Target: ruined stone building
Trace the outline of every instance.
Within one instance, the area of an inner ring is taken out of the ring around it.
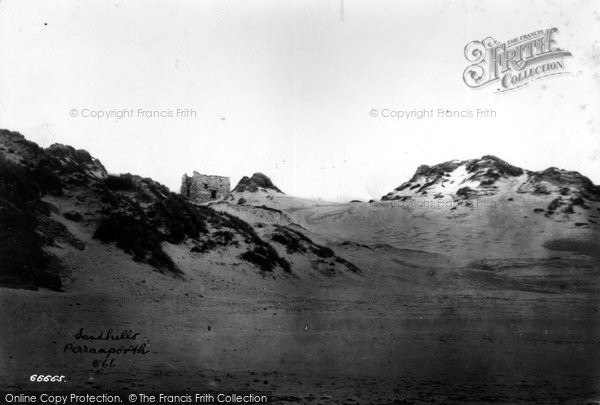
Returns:
[[[230,181],[229,177],[218,176],[214,175],[205,175],[194,171],[192,176],[190,177],[185,174],[183,175],[181,189],[181,194],[193,201],[201,203],[215,200],[227,196],[230,192]]]

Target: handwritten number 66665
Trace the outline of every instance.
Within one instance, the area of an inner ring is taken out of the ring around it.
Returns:
[[[66,377],[63,375],[37,375],[35,374],[30,376],[30,381],[35,382],[62,382],[66,381]]]

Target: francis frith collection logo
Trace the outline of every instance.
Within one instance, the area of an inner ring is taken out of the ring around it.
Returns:
[[[557,28],[548,28],[519,36],[502,43],[491,37],[481,40],[473,41],[466,45],[464,52],[466,58],[471,64],[464,70],[463,79],[466,85],[472,88],[478,88],[491,83],[498,82],[498,91],[502,92],[523,87],[538,79],[554,75],[566,74],[565,58],[573,55],[568,51],[557,47],[554,36],[558,30]]]

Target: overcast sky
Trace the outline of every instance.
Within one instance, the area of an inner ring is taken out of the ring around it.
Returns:
[[[0,127],[18,131],[44,147],[57,142],[88,150],[113,173],[130,172],[153,178],[178,191],[182,174],[194,171],[229,176],[234,185],[241,176],[263,171],[287,194],[340,201],[379,198],[408,179],[420,164],[434,164],[453,159],[469,159],[492,153],[522,168],[539,170],[552,166],[579,171],[600,184],[600,1],[365,1],[343,0],[287,1],[0,1]],[[565,61],[569,74],[545,79],[513,92],[496,93],[493,87],[470,89],[461,79],[468,63],[463,54],[466,43],[491,36],[502,42],[526,33],[553,27],[560,29],[554,36],[559,46],[574,55]],[[496,118],[429,119],[413,120],[380,117],[382,110],[432,109],[460,110],[487,108],[496,110]],[[137,118],[138,109],[176,112],[178,108],[195,110],[196,117]],[[134,116],[117,119],[82,117],[96,110],[124,110],[134,109]],[[372,118],[372,108],[380,113]]]

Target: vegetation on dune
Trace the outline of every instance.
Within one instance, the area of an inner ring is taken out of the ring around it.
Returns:
[[[276,250],[271,245],[260,238],[251,225],[235,216],[227,213],[222,213],[220,225],[229,228],[234,229],[245,236],[245,242],[254,245],[253,249],[241,254],[240,258],[256,265],[263,271],[272,271],[278,266],[286,272],[291,272],[291,265],[284,258],[280,257]]]
[[[281,190],[274,185],[270,178],[265,175],[261,173],[254,173],[251,178],[244,176],[233,190],[233,192],[245,192],[243,191],[255,192],[261,189],[269,189],[284,194]]]
[[[317,244],[303,234],[288,227],[282,226],[277,226],[275,232],[272,234],[271,239],[285,246],[289,254],[290,253],[303,253],[309,251],[321,258],[327,258],[332,257],[335,255],[332,249]]]
[[[238,241],[237,241],[233,232],[225,230],[223,231],[220,230],[213,233],[205,240],[196,241],[194,246],[190,251],[197,253],[205,253],[215,249],[219,247],[230,246],[234,246],[238,247],[239,245]]]
[[[180,270],[162,247],[163,242],[178,244],[188,240],[194,241],[195,251],[206,252],[218,247],[239,246],[241,240],[247,244],[247,251],[241,254],[240,258],[254,264],[263,271],[272,271],[278,267],[290,272],[290,264],[279,256],[273,247],[259,237],[250,225],[233,216],[217,212],[210,208],[193,204],[155,181],[130,174],[108,175],[101,163],[85,151],[57,144],[45,149],[27,140],[19,133],[0,130],[0,284],[28,288],[46,287],[61,290],[58,260],[48,253],[46,248],[57,243],[65,243],[83,250],[85,245],[71,234],[66,227],[51,218],[50,206],[42,200],[46,195],[68,199],[77,198],[78,204],[85,203],[88,209],[64,212],[63,216],[70,221],[95,225],[93,237],[103,242],[113,243],[137,261],[147,263],[161,271],[180,274]],[[60,213],[54,206],[53,215]]]
[[[120,175],[110,175],[104,180],[104,184],[109,190],[114,191],[134,191],[138,189],[135,182],[133,175],[129,174],[122,174]]]
[[[471,188],[467,186],[468,187],[463,187],[457,190],[456,192],[456,196],[465,198],[466,199],[470,198],[470,196],[476,193],[476,190],[474,190]]]
[[[482,169],[493,169],[494,172],[502,176],[519,176],[523,174],[523,169],[511,165],[505,161],[495,156],[491,155],[485,155],[480,159],[476,159],[472,160],[467,163],[466,170],[470,173]],[[487,173],[491,173],[493,171],[488,170]]]
[[[134,260],[148,263],[159,269],[177,274],[181,272],[169,256],[164,253],[161,246],[162,241],[177,244],[189,239],[194,242],[193,252],[204,253],[221,246],[239,246],[238,242],[234,235],[238,235],[251,246],[250,250],[240,255],[241,258],[258,266],[261,270],[271,271],[278,266],[286,271],[290,271],[290,266],[270,245],[262,240],[248,223],[232,215],[218,212],[209,207],[193,204],[177,194],[171,192],[165,187],[151,180],[127,174],[117,176],[108,176],[104,181],[102,216],[97,227],[94,237],[104,242],[116,242],[117,246],[133,256]]]
[[[349,270],[356,273],[361,272],[355,265],[340,257],[335,255],[335,252],[331,249],[325,246],[319,245],[302,233],[285,226],[277,225],[271,236],[272,240],[286,247],[287,253],[291,254],[298,253],[302,254],[307,253],[311,253],[315,255],[320,259],[330,259],[345,266]]]
[[[244,253],[239,257],[258,266],[261,270],[269,272],[273,271],[277,266],[281,267],[286,272],[291,272],[291,265],[285,259],[280,257],[276,251],[271,245],[265,243],[261,245],[256,245],[253,249]]]
[[[138,217],[121,212],[116,212],[102,218],[94,234],[94,238],[98,239],[104,242],[116,242],[116,246],[132,256],[134,260],[150,264],[158,268],[178,273],[179,270],[168,255],[165,254],[161,246],[161,241],[149,224],[144,218]]]
[[[177,244],[188,238],[196,238],[207,231],[204,218],[192,205],[179,196],[171,192],[165,187],[151,180],[128,174],[104,178],[101,199],[103,203],[100,219],[93,237],[104,242],[115,242],[117,246],[133,257],[135,261],[145,262],[157,268],[178,274],[180,270],[168,255],[162,250],[161,242]]]
[[[48,207],[40,199],[40,190],[36,183],[30,180],[30,170],[10,161],[0,154],[0,283],[7,286],[31,288],[43,287],[57,290],[61,290],[61,282],[55,270],[50,268],[50,259],[43,249],[44,240],[36,231],[38,224],[37,215],[49,215]]]

